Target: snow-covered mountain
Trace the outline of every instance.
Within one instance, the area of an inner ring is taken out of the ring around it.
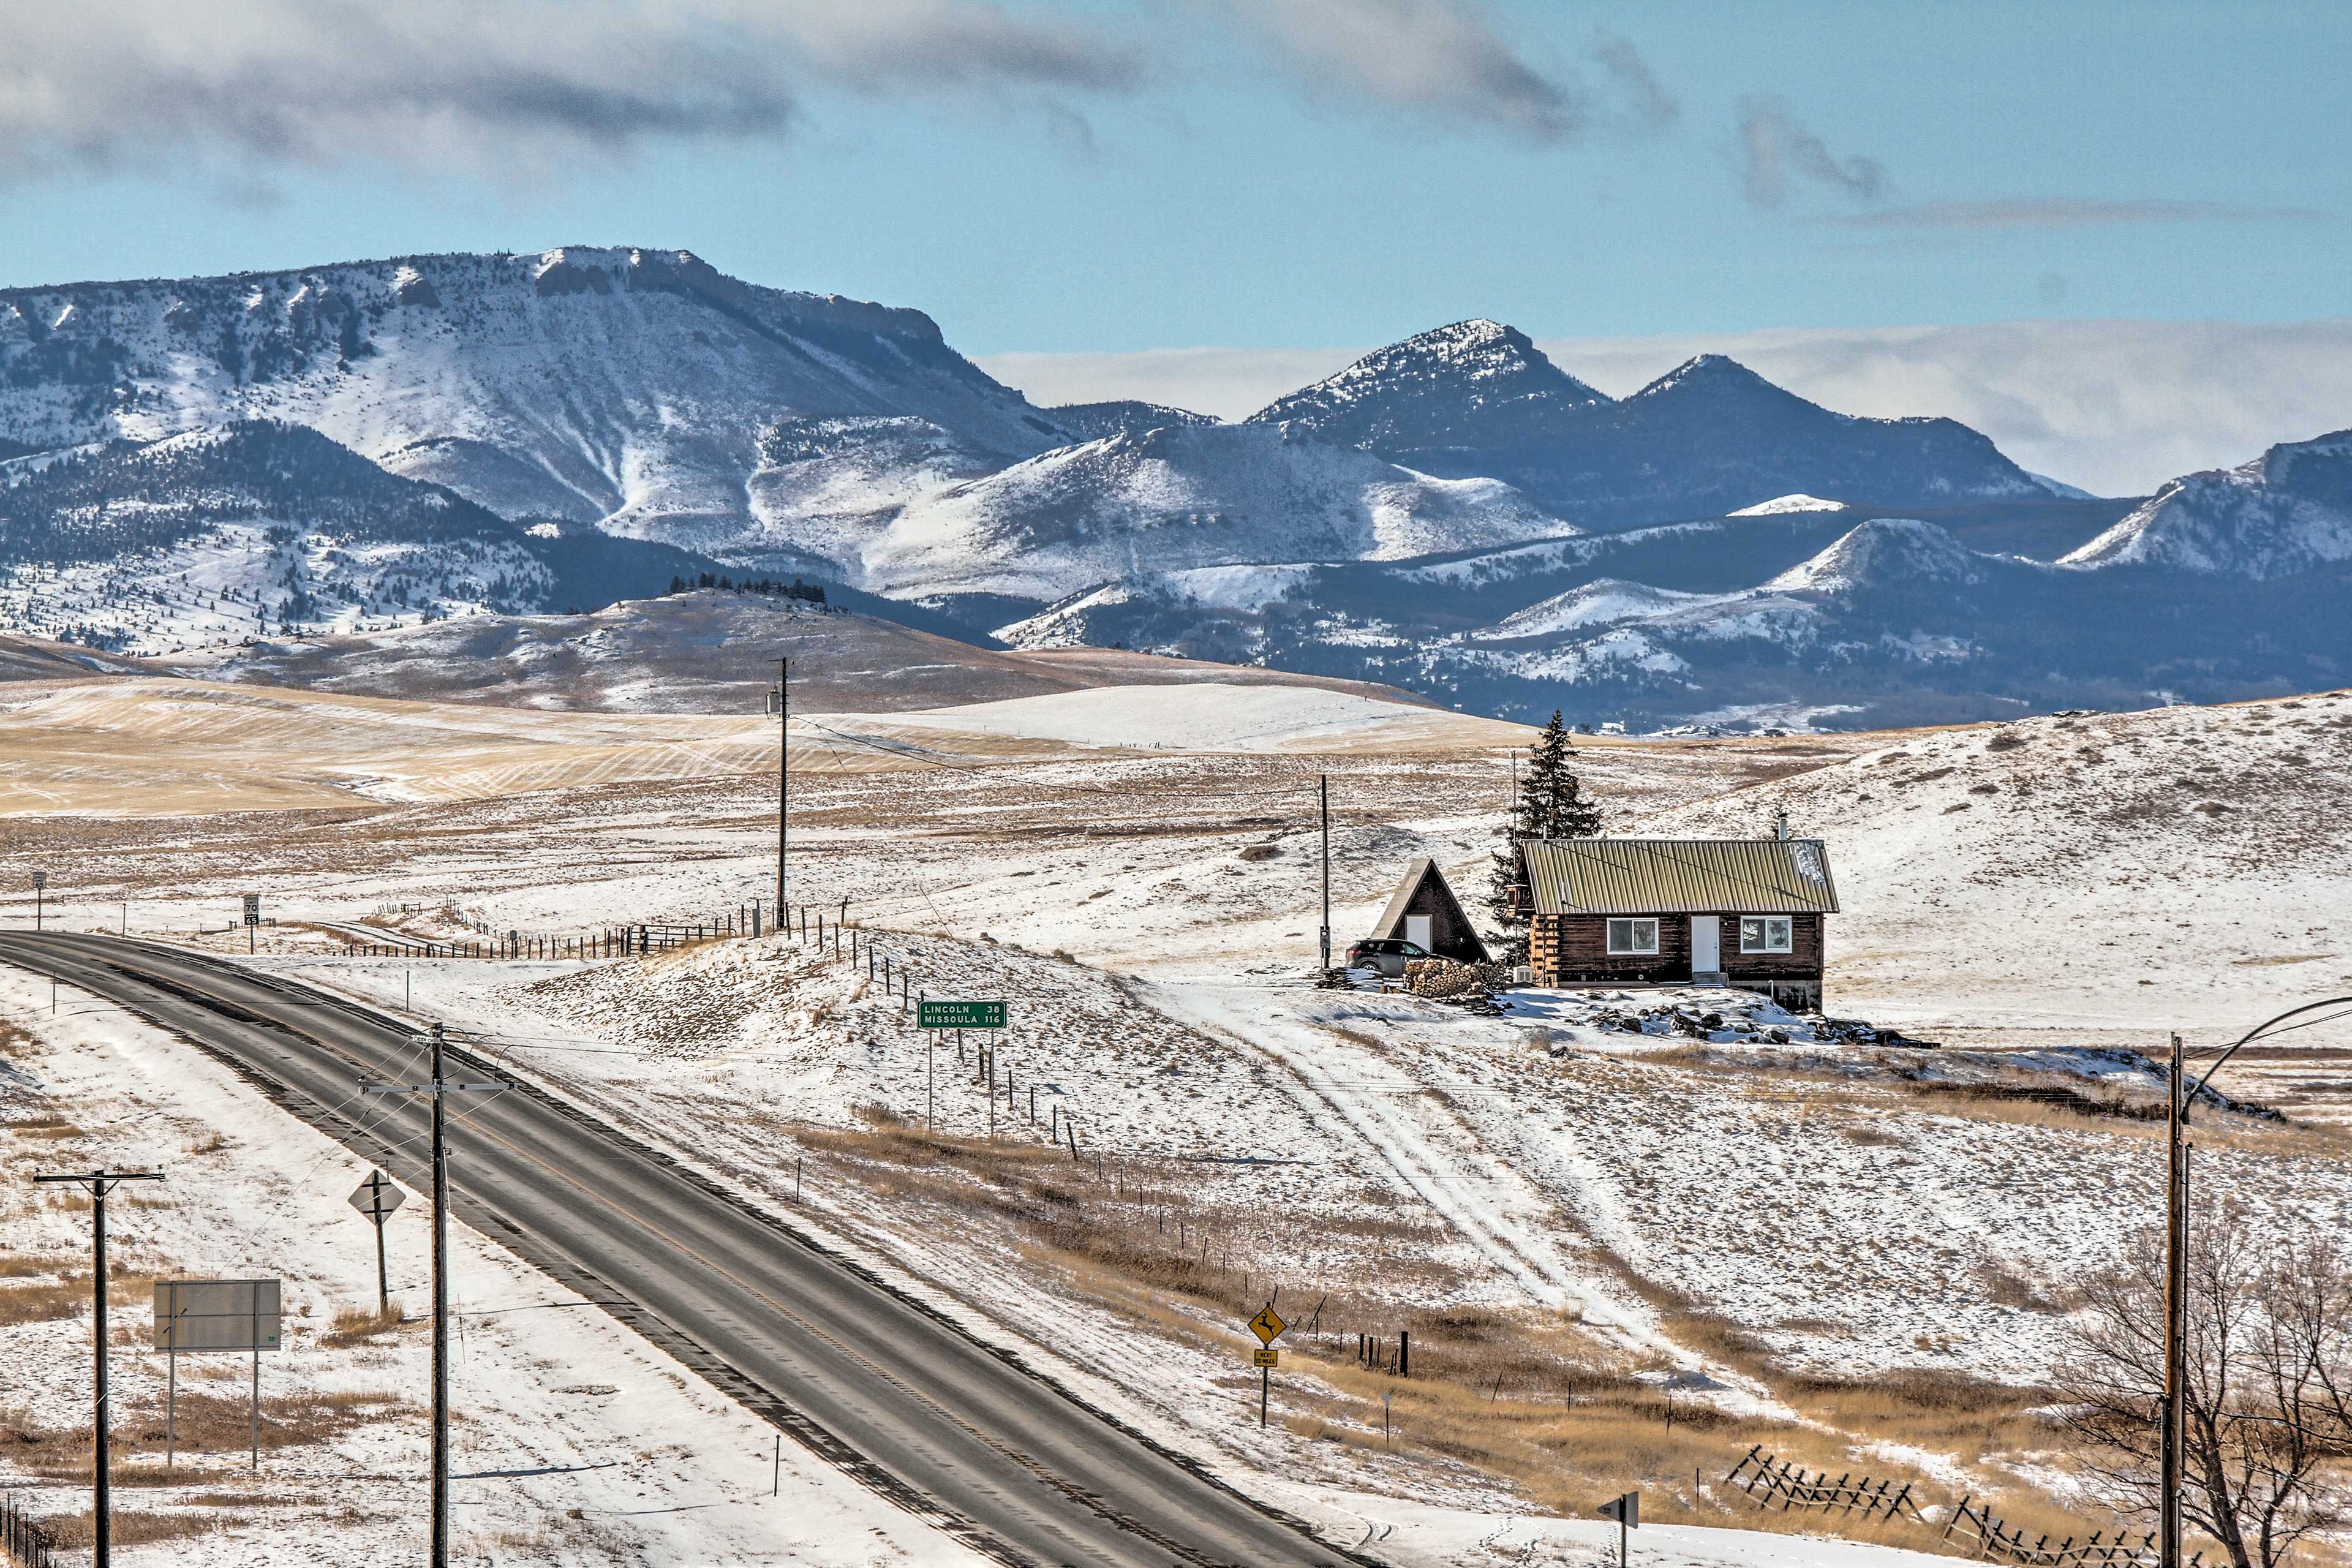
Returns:
[[[120,439],[9,463],[0,474],[0,628],[132,652],[161,652],[303,627],[358,627],[610,599],[616,586],[653,587],[670,574],[709,564],[676,550],[545,523],[520,528],[445,489],[396,476],[306,426],[247,420],[143,443]]]
[[[2352,683],[2352,633],[2339,609],[2352,584],[2352,549],[2343,548],[2342,447],[2331,438],[2278,451],[2246,469],[2184,484],[2058,563],[1972,546],[1968,538],[2001,540],[2011,524],[1968,510],[1935,521],[1797,510],[1563,539],[1402,562],[1304,564],[1238,587],[1199,573],[1166,574],[1098,587],[1002,629],[1018,646],[1113,641],[1395,683],[1504,717],[1538,716],[1555,706],[1596,724],[1853,728],[1999,718],[2065,707],[2139,708],[2164,701],[2242,699]]]
[[[1252,422],[1286,425],[1339,444],[1400,456],[1436,448],[1481,448],[1547,442],[1562,426],[1562,416],[1607,401],[1603,395],[1558,369],[1522,332],[1498,322],[1479,318],[1425,331],[1366,355],[1327,379],[1287,395],[1251,416]]]
[[[1421,334],[1368,356],[1324,381],[1277,400],[1251,418],[1307,430],[1437,476],[1501,478],[1559,515],[1587,526],[1615,527],[1729,513],[1795,493],[1869,507],[1942,507],[1975,500],[2053,500],[2053,491],[2007,459],[1981,435],[1947,418],[1876,419],[1838,415],[1787,392],[1720,354],[1694,358],[1622,401],[1613,401],[1553,366],[1523,334],[1494,321],[1475,321]]]
[[[2159,565],[2202,573],[2273,579],[2352,558],[2352,429],[2305,442],[2276,446],[2237,469],[2206,471],[2177,479],[2116,524],[2063,559],[2065,565],[2085,567],[2122,564]]]
[[[1036,601],[1054,600],[1131,574],[1305,561],[1382,560],[1575,532],[1497,480],[1437,480],[1361,453],[1262,425],[1166,426],[1049,451],[993,475],[932,493],[907,506],[864,557],[861,585],[898,598],[981,595]]]
[[[259,417],[304,424],[399,473],[433,481],[509,518],[551,518],[720,552],[790,544],[791,487],[775,512],[747,489],[771,432],[793,421],[832,421],[835,453],[854,464],[862,435],[887,448],[904,438],[895,420],[920,419],[982,466],[998,467],[1067,439],[1057,426],[947,346],[934,322],[919,311],[745,285],[683,251],[568,247],[536,254],[423,256],[223,278],[78,285],[0,291],[0,439],[33,451],[126,437],[142,440]],[[871,465],[894,474],[871,504],[887,505],[905,485],[886,456]]]

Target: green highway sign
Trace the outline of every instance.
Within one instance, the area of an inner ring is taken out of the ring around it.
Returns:
[[[924,1000],[918,1006],[918,1026],[924,1029],[1003,1029],[1005,1026],[1005,1003],[1001,1000]]]

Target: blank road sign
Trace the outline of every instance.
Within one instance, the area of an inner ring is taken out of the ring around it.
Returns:
[[[403,1205],[405,1199],[404,1192],[380,1173],[374,1173],[350,1195],[349,1203],[363,1215],[379,1223]]]
[[[1269,1305],[1250,1320],[1248,1325],[1264,1344],[1269,1344],[1287,1329],[1287,1323]]]
[[[918,1027],[925,1029],[1003,1029],[1005,1026],[1005,1003],[1002,1000],[924,1000],[918,1006]]]
[[[182,1352],[278,1351],[282,1344],[281,1282],[276,1279],[253,1280],[156,1280],[154,1287],[154,1349]]]

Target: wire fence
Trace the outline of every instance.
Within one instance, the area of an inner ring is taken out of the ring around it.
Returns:
[[[56,1539],[18,1504],[14,1492],[0,1496],[0,1553],[18,1568],[61,1568]]]

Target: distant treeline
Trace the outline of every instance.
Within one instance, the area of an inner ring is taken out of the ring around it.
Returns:
[[[673,595],[701,589],[768,595],[820,605],[827,603],[824,585],[806,584],[797,578],[787,584],[762,577],[757,580],[746,579],[740,583],[726,575],[717,575],[705,572],[693,580],[674,574],[667,592]]]

